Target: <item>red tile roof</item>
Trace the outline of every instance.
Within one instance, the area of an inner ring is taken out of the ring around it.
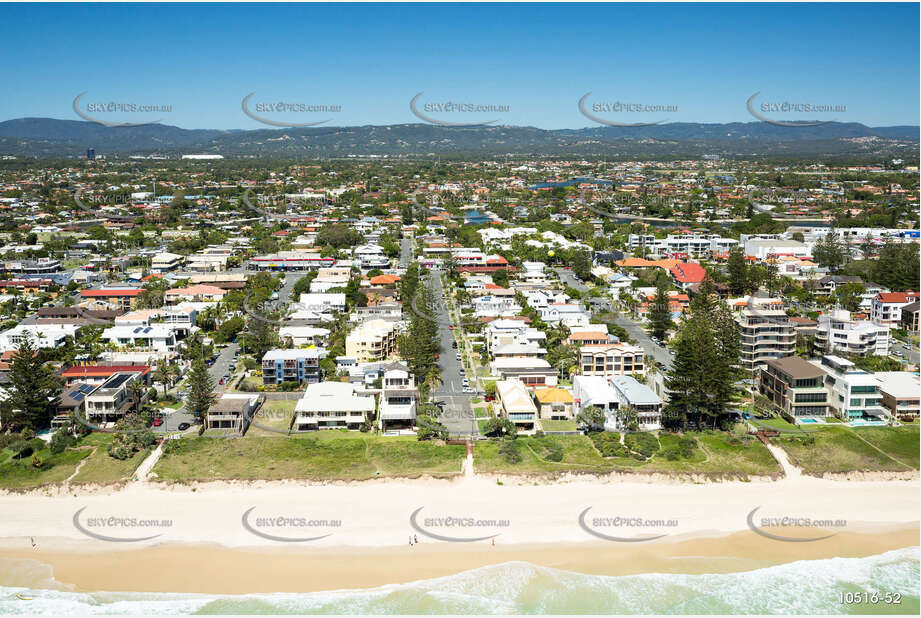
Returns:
[[[883,303],[907,303],[912,301],[909,299],[915,299],[919,297],[919,293],[910,290],[906,292],[879,293],[876,298]]]
[[[86,297],[119,297],[126,296],[133,297],[138,295],[143,290],[136,288],[134,289],[109,289],[81,290],[80,295]]]
[[[698,264],[694,263],[680,263],[669,269],[672,275],[679,283],[698,283],[703,281],[706,276],[706,272],[704,268]]]

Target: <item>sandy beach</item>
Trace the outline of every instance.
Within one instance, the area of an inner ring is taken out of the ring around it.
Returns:
[[[452,481],[416,480],[314,485],[293,482],[212,483],[190,487],[138,482],[123,488],[48,496],[36,493],[0,495],[0,563],[0,585],[11,585],[25,571],[75,590],[190,591],[224,593],[321,590],[368,587],[447,575],[486,565],[517,561],[592,574],[617,575],[648,572],[706,572],[739,571],[804,559],[865,556],[919,544],[919,480],[844,481],[801,477],[772,482],[656,483],[637,480],[610,482],[586,479],[563,483],[505,484],[480,476]]]

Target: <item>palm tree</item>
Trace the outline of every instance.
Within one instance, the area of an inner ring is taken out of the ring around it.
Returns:
[[[135,413],[140,413],[140,403],[144,393],[146,391],[146,387],[140,379],[136,379],[128,385],[128,389],[134,401],[134,409]]]
[[[434,400],[434,392],[443,382],[440,369],[436,366],[433,366],[425,376],[425,382],[432,397]]]

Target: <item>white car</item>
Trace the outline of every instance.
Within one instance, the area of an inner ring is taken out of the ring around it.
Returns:
[[[475,393],[475,390],[472,388],[468,386],[467,386],[465,387],[464,387],[462,392],[466,394],[471,394]]]

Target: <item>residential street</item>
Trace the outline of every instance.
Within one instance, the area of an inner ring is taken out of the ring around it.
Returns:
[[[463,393],[462,376],[459,371],[462,366],[461,362],[456,360],[457,350],[452,347],[451,342],[454,341],[453,332],[449,327],[450,321],[446,307],[445,292],[438,274],[431,271],[428,275],[436,297],[441,299],[436,310],[436,316],[438,321],[440,342],[439,361],[443,383],[435,390],[435,400],[444,402],[443,412],[439,419],[448,429],[451,434],[477,435],[477,430],[469,395]]]
[[[654,343],[641,325],[619,313],[612,323],[624,328],[627,332],[644,350],[647,357],[664,365],[666,371],[670,368],[672,357],[667,348]],[[590,288],[573,275],[570,270],[561,268],[554,268],[562,283],[582,292],[587,292]],[[613,305],[607,298],[600,298],[595,301],[596,306],[604,311],[614,311]]]

